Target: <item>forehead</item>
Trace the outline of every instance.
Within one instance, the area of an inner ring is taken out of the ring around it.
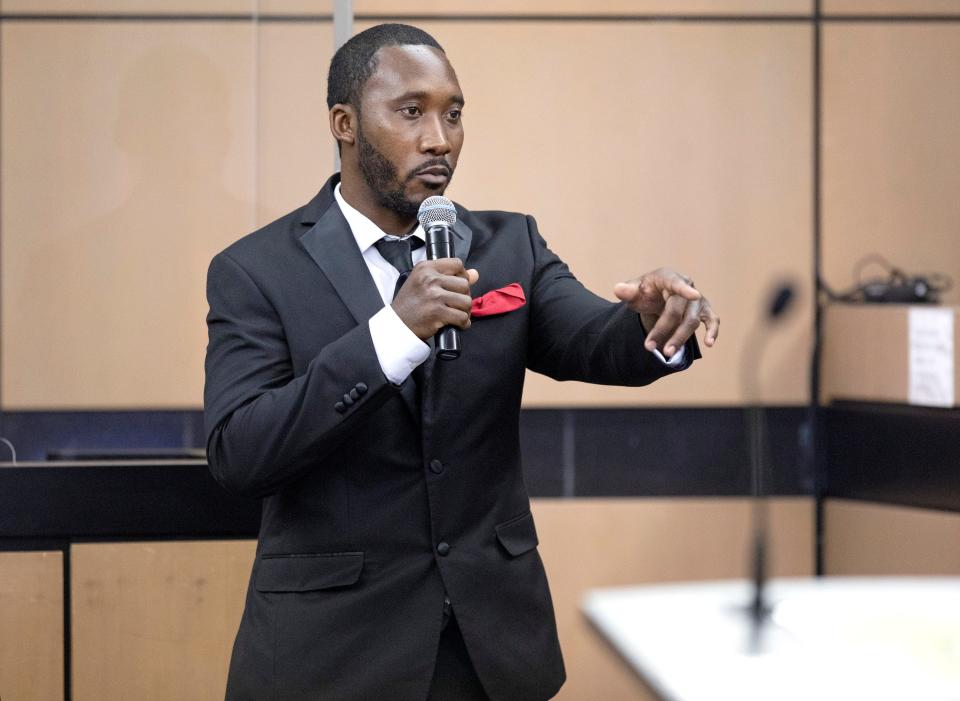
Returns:
[[[421,93],[436,99],[449,100],[460,97],[461,91],[455,72],[443,52],[425,45],[385,46],[376,52],[377,67],[364,86],[362,101],[366,102],[370,100],[387,100],[409,93]]]

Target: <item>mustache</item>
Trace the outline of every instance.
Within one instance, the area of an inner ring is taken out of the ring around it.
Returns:
[[[438,157],[427,161],[419,165],[410,171],[405,178],[405,181],[413,180],[417,175],[428,168],[437,167],[442,167],[446,169],[448,177],[452,176],[454,169],[444,157]]]

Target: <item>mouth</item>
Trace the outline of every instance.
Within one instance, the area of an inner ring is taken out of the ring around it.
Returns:
[[[437,165],[426,168],[417,172],[415,176],[428,185],[442,185],[449,181],[451,173],[450,168],[446,166]]]

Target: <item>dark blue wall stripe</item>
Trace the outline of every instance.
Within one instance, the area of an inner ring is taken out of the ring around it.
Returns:
[[[68,457],[70,453],[111,452],[115,454],[143,452],[152,453],[202,448],[204,443],[201,411],[32,411],[0,413],[0,435],[13,441],[20,461],[43,461],[59,452],[59,457]],[[9,460],[6,447],[0,444],[0,460]]]
[[[693,496],[749,494],[750,486],[744,412],[741,408],[628,408],[624,409],[529,409],[521,413],[521,442],[528,488],[534,496]],[[141,411],[75,412],[7,412],[0,415],[0,434],[14,442],[20,460],[141,458],[160,459],[181,455],[202,456],[204,441],[201,411]],[[767,411],[774,480],[771,488],[780,494],[811,494],[813,486],[802,456],[801,435],[806,417],[804,408],[777,407]],[[573,451],[572,458],[564,454],[564,446]]]

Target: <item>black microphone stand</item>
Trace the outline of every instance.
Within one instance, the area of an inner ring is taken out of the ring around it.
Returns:
[[[793,297],[793,286],[788,283],[778,286],[761,322],[756,325],[748,336],[746,347],[749,353],[741,357],[741,377],[746,399],[750,402],[746,414],[751,465],[752,527],[750,556],[752,589],[751,600],[747,608],[750,627],[748,650],[754,655],[762,652],[764,630],[769,619],[771,611],[766,599],[769,564],[768,550],[769,536],[769,495],[767,487],[769,459],[766,437],[766,417],[761,404],[759,371],[768,336],[765,331],[785,314]]]

